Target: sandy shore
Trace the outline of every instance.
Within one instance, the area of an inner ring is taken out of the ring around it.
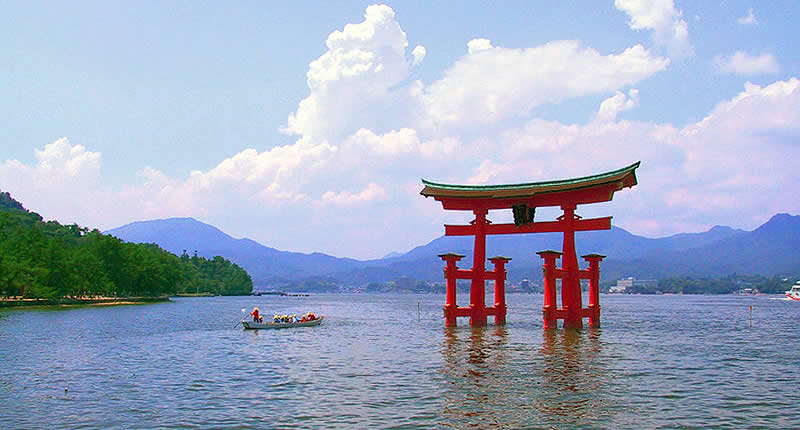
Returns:
[[[134,305],[169,301],[169,296],[161,296],[157,297],[94,297],[64,298],[53,300],[46,299],[12,298],[4,298],[0,299],[0,307],[26,307],[49,306],[69,307],[72,306],[104,306],[127,305]]]

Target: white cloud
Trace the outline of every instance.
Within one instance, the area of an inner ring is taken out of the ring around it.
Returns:
[[[482,51],[491,49],[493,47],[490,40],[484,39],[475,39],[471,40],[467,43],[468,49],[468,54],[473,54]]]
[[[408,76],[409,65],[406,58],[405,50],[408,44],[405,33],[395,19],[394,11],[386,5],[372,5],[366,9],[365,20],[358,24],[347,24],[342,31],[334,31],[326,41],[328,50],[320,57],[310,63],[307,78],[310,94],[307,98],[301,101],[296,112],[289,117],[284,132],[315,138],[342,138],[363,127],[382,131],[396,128],[400,125],[393,118],[405,119],[408,115],[397,111],[397,105],[407,109],[413,87],[392,88]],[[414,58],[421,60],[422,50],[417,50]]]
[[[681,133],[681,143],[689,156],[685,171],[691,180],[666,191],[675,198],[668,203],[693,211],[695,220],[708,216],[719,220],[718,224],[741,225],[743,219],[765,221],[768,216],[778,212],[798,212],[800,205],[792,195],[792,185],[800,179],[800,174],[793,164],[800,158],[800,145],[795,144],[800,136],[800,80],[794,78],[788,81],[780,81],[764,87],[747,83],[745,90],[731,100],[720,103],[700,122],[685,127]]]
[[[775,57],[771,54],[765,53],[758,56],[752,56],[742,51],[738,51],[729,57],[719,55],[714,58],[713,63],[718,73],[729,74],[733,74],[743,76],[750,76],[762,74],[775,74],[780,71],[780,67]]]
[[[38,160],[37,170],[44,176],[50,175],[54,181],[64,176],[75,177],[98,173],[100,162],[100,153],[87,151],[82,145],[70,145],[68,139],[63,137],[45,146],[43,150],[36,150],[35,155]]]
[[[758,24],[758,21],[754,14],[753,9],[754,8],[750,8],[748,11],[748,15],[738,18],[737,21],[739,24],[746,25],[753,25]]]
[[[413,60],[412,65],[416,66],[417,65],[418,65],[423,61],[425,57],[427,52],[424,46],[418,45],[412,51]]]
[[[95,215],[104,207],[95,205],[102,190],[100,186],[100,173],[101,153],[89,151],[81,145],[72,145],[66,137],[45,145],[43,149],[33,151],[37,161],[32,167],[15,160],[9,160],[0,164],[0,185],[31,210],[57,214],[62,222],[69,223],[75,222],[83,216]]]
[[[628,14],[631,18],[629,25],[632,30],[652,30],[654,42],[658,45],[666,47],[671,57],[676,58],[683,58],[693,54],[693,48],[689,40],[688,27],[686,21],[682,19],[682,12],[676,8],[672,0],[615,0],[615,7]]]
[[[321,200],[316,204],[321,205],[331,204],[341,206],[352,206],[361,205],[372,201],[385,199],[387,195],[385,189],[374,183],[369,183],[365,189],[358,193],[343,192],[337,193],[330,190],[322,195]]]
[[[516,49],[493,47],[486,41],[472,40],[469,47],[470,53],[460,59],[444,73],[444,77],[427,87],[425,97],[427,115],[436,127],[467,128],[498,122],[510,118],[528,116],[531,109],[539,105],[592,94],[600,94],[639,82],[666,68],[670,60],[653,56],[640,45],[633,46],[616,55],[604,55],[575,41],[558,41],[532,48]]]
[[[615,121],[619,112],[626,111],[638,106],[639,102],[639,92],[635,89],[631,89],[627,96],[620,91],[616,91],[615,95],[603,101],[600,106],[595,118],[596,121],[605,122]]]

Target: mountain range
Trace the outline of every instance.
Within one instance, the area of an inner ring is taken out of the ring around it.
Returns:
[[[385,282],[404,277],[416,280],[442,281],[443,263],[437,254],[452,252],[466,255],[458,267],[471,268],[472,237],[439,237],[404,254],[393,253],[381,259],[363,261],[317,253],[308,254],[278,250],[248,239],[235,239],[215,227],[190,218],[171,218],[136,222],[105,232],[128,242],[154,243],[175,254],[194,253],[207,258],[220,255],[240,265],[249,272],[256,286],[265,289],[289,285],[302,280],[321,279],[344,285],[362,285],[372,282]],[[640,278],[658,279],[681,276],[704,277],[721,277],[733,274],[757,274],[767,276],[796,274],[800,269],[800,216],[779,213],[753,231],[746,231],[718,225],[703,233],[687,233],[654,239],[635,235],[619,227],[604,231],[579,232],[575,235],[578,254],[599,253],[609,256],[601,264],[602,277],[606,282],[629,276]],[[511,258],[508,277],[511,283],[526,277],[537,281],[541,276],[541,259],[535,252],[547,249],[560,250],[562,238],[560,233],[491,236],[487,238],[487,256],[503,255]]]

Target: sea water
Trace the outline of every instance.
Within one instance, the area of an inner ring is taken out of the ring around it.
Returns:
[[[659,296],[601,295],[602,329],[542,331],[542,295],[509,294],[507,325],[472,328],[461,318],[457,328],[444,328],[443,295],[383,294],[331,294],[306,297],[241,297],[173,298],[170,302],[133,306],[0,310],[0,428],[453,428],[800,428],[800,347],[797,336],[800,302],[787,302],[775,296]],[[245,332],[237,322],[255,306],[265,315],[312,311],[327,316],[320,327]]]

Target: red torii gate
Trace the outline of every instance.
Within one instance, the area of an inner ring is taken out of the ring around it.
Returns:
[[[588,269],[580,270],[577,259],[574,235],[576,231],[606,230],[611,228],[611,217],[584,219],[574,213],[577,205],[611,201],[615,192],[638,184],[634,173],[641,163],[637,162],[625,168],[592,176],[563,180],[532,183],[500,185],[459,185],[435,183],[422,179],[424,186],[420,194],[441,201],[444,210],[470,210],[476,215],[469,225],[445,225],[445,236],[475,236],[473,267],[469,270],[458,269],[457,262],[464,256],[452,253],[439,255],[445,261],[446,297],[444,312],[447,326],[455,326],[457,317],[470,316],[470,325],[485,326],[489,315],[494,315],[496,324],[504,324],[506,315],[505,291],[506,265],[510,258],[499,256],[488,259],[494,264],[494,270],[486,271],[486,235],[501,234],[563,232],[563,252],[549,250],[536,253],[544,259],[544,299],[543,316],[545,329],[557,328],[557,320],[563,319],[565,328],[583,328],[582,317],[588,317],[591,326],[598,327],[600,314],[599,297],[599,262],[606,256],[591,254],[582,256],[589,264]],[[458,307],[456,303],[456,283],[458,279],[471,279],[470,307]],[[564,213],[555,221],[533,222],[535,207],[559,206]],[[513,209],[515,224],[493,224],[486,218],[489,210]],[[485,303],[485,280],[495,280],[495,305],[488,308]],[[589,279],[589,308],[582,308],[580,279]],[[561,298],[562,307],[558,309],[556,297],[556,279],[562,279]],[[557,258],[562,258],[562,268],[555,267]]]

